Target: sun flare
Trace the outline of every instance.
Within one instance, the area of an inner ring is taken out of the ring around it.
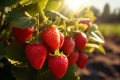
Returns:
[[[82,5],[84,2],[84,0],[65,0],[65,3],[68,7],[69,8],[74,11],[76,11],[81,5],[82,7]]]

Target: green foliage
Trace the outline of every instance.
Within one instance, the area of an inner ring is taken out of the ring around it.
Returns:
[[[6,56],[11,59],[17,61],[21,61],[26,62],[25,50],[23,49],[25,49],[25,45],[20,44],[14,41],[15,42],[11,42],[13,43],[5,48]]]
[[[87,36],[89,41],[87,45],[86,46],[85,52],[90,53],[91,53],[96,49],[102,53],[103,54],[105,54],[105,51],[102,45],[100,44],[104,43],[105,39],[104,41],[104,38],[99,30],[97,25],[93,24],[93,26],[92,24],[88,31]]]
[[[8,7],[16,3],[18,3],[19,0],[0,0],[0,9],[3,8]]]
[[[78,76],[75,76],[75,73],[78,68],[77,66],[73,66],[69,65],[68,68],[68,69],[64,77],[62,77],[64,78],[60,80],[68,80],[66,79],[71,80],[79,80]]]
[[[90,10],[91,9],[87,7],[85,8],[84,8],[81,10],[80,11],[78,14],[75,15],[78,17],[89,18],[91,22],[94,22],[96,18],[94,15],[94,13]]]
[[[34,18],[33,18],[26,13],[28,12],[26,12],[21,8],[16,8],[11,11],[13,12],[9,12],[7,15],[7,19],[6,17],[7,22],[8,22],[13,26],[21,28],[26,28],[33,27],[35,25],[35,21]]]
[[[0,59],[6,55],[5,52],[4,47],[5,49],[5,45],[6,46],[4,42],[0,42]]]
[[[105,55],[106,53],[103,46],[100,44],[99,45],[97,49],[99,51]]]
[[[36,75],[37,73],[37,71],[33,69],[28,67],[26,68],[20,68],[14,67],[12,71],[13,75],[16,77],[16,80],[38,80]]]
[[[38,3],[39,3],[38,6],[39,10],[44,10],[46,7],[46,3],[47,5],[48,0],[39,0]],[[34,1],[36,0],[32,0]]]
[[[69,19],[58,12],[50,10],[51,11],[46,11],[45,13],[46,15],[49,19],[50,20],[54,22],[57,20],[60,20],[59,24],[62,20],[62,23],[64,19],[65,20]]]
[[[49,0],[47,4],[45,9],[46,11],[49,10],[60,11],[61,9],[61,5],[63,4],[64,0]]]
[[[36,16],[39,11],[38,6],[38,4],[36,3],[34,4],[26,5],[23,7],[21,8],[32,16],[34,16],[32,17]]]
[[[87,32],[89,33],[87,33],[89,41],[91,41],[99,43],[104,43],[104,38],[101,33],[98,29],[99,28],[95,25],[92,25],[89,30],[91,30]]]
[[[107,37],[120,37],[120,24],[99,24],[99,29],[102,34]]]
[[[1,58],[3,59],[0,59],[0,73],[1,77],[0,75],[0,80],[16,80],[16,79],[12,73],[11,66],[10,62],[5,58]],[[2,65],[2,66],[1,67],[1,65]]]

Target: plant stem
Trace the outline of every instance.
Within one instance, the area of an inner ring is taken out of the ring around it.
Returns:
[[[1,11],[0,22],[0,28],[2,25],[4,12],[4,7]]]
[[[65,29],[64,32],[65,30],[65,36],[67,36],[67,32],[68,34],[67,29],[66,21],[64,21],[64,25]]]
[[[39,18],[40,16],[39,21],[44,22],[44,20],[46,24],[47,22],[46,17],[44,13],[45,12],[41,10],[39,13]]]
[[[40,17],[40,13],[38,13],[37,25],[36,30],[37,28],[37,37],[36,38],[38,42],[39,40],[39,28],[40,22],[39,21]]]
[[[7,27],[8,27],[9,24],[5,22],[4,23],[0,29],[0,33]]]

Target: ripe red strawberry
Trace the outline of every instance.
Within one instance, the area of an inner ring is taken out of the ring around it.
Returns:
[[[51,72],[56,78],[61,79],[63,77],[67,70],[68,66],[68,60],[66,56],[65,55],[63,56],[59,55],[61,56],[51,56],[48,61],[48,66]]]
[[[75,35],[75,39],[76,47],[81,50],[84,50],[86,46],[87,40],[87,38],[85,34],[83,33],[76,33]]]
[[[64,34],[63,36],[62,32],[60,32],[60,44],[59,49],[63,46],[64,40]]]
[[[87,25],[87,27],[85,31],[86,32],[89,28],[91,24],[89,20],[82,20],[78,23],[81,23]]]
[[[54,50],[59,49],[60,43],[60,37],[59,30],[56,28],[52,26],[52,27],[47,28],[46,30],[42,32],[42,38],[46,44],[50,47],[52,51],[56,51]]]
[[[75,42],[72,38],[68,38],[66,37],[64,41],[64,43],[61,49],[65,55],[69,55],[74,51],[75,47]]]
[[[29,41],[32,36],[34,32],[34,27],[30,28],[25,28],[25,29],[13,27],[12,30],[12,31],[14,35],[14,36],[19,43],[25,44],[28,39]]]
[[[69,63],[70,64],[73,66],[75,65],[79,57],[79,53],[76,51],[72,52],[68,57]]]
[[[45,45],[40,43],[31,43],[33,44],[28,44],[26,48],[26,55],[28,60],[32,66],[33,68],[38,70],[42,68],[43,65],[47,55],[47,49]]]
[[[80,53],[79,56],[77,63],[77,65],[78,65],[80,69],[84,69],[86,67],[88,60],[88,56],[84,53]]]

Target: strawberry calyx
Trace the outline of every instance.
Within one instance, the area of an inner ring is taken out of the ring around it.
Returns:
[[[65,56],[62,51],[61,53],[59,50],[55,50],[54,53],[54,54],[49,53],[51,54],[48,55],[53,56]]]

